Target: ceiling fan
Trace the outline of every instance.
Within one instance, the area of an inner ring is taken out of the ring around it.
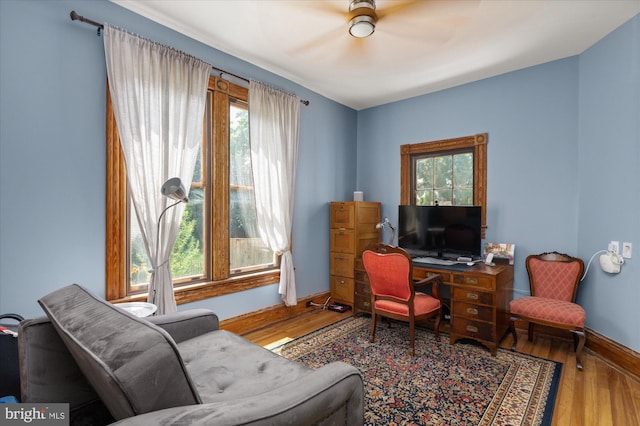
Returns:
[[[305,31],[299,45],[290,52],[295,55],[301,55],[307,57],[321,57],[325,60],[339,60],[344,56],[364,58],[371,49],[383,49],[385,44],[365,42],[366,38],[377,32],[373,39],[385,39],[388,46],[392,39],[409,41],[425,46],[438,45],[444,43],[451,38],[456,28],[461,25],[469,8],[477,7],[480,0],[343,0],[341,1],[295,1],[289,2],[292,6],[307,13],[311,13],[318,24],[315,36],[309,37]],[[344,37],[352,39],[350,43]]]

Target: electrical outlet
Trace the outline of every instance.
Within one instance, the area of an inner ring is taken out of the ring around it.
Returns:
[[[622,254],[623,258],[631,258],[632,256],[632,243],[630,242],[623,242],[622,249]]]
[[[613,253],[619,254],[619,241],[612,241],[609,243],[608,250],[608,251],[615,252]]]

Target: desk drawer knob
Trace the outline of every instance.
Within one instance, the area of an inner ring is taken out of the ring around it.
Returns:
[[[466,326],[466,330],[473,333],[477,333],[478,332],[478,328],[474,326],[468,325]]]
[[[470,299],[477,300],[479,297],[480,296],[476,293],[467,293],[467,298]]]
[[[344,280],[340,280],[340,284],[344,284],[346,282]]]
[[[475,308],[470,308],[472,307],[466,309],[466,310],[468,314],[475,315],[477,316],[478,314],[478,310]]]

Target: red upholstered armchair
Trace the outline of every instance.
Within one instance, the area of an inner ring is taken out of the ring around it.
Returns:
[[[577,368],[582,371],[581,354],[585,341],[584,325],[586,317],[584,309],[574,302],[579,282],[584,270],[584,262],[580,259],[556,252],[549,252],[541,254],[528,256],[526,260],[526,267],[529,277],[531,296],[513,300],[510,304],[511,321],[510,325],[513,338],[513,351],[517,343],[517,335],[514,323],[518,319],[528,322],[528,340],[532,341],[534,323],[566,330],[573,332],[576,355]]]
[[[438,292],[438,286],[442,281],[442,277],[438,275],[428,277],[414,284],[412,277],[412,264],[410,255],[404,249],[379,243],[368,246],[362,254],[362,260],[370,282],[372,299],[371,304],[372,309],[371,342],[375,341],[377,317],[382,316],[402,321],[409,322],[410,338],[410,354],[415,355],[415,322],[435,316],[435,336],[439,337],[439,328],[441,317],[441,302]],[[415,291],[415,286],[432,285],[432,296]]]

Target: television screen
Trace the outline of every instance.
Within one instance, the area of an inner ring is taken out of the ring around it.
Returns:
[[[482,211],[480,206],[428,206],[400,205],[398,220],[398,245],[409,252],[413,256],[431,256],[441,258],[454,259],[460,256],[471,257],[481,257],[481,239]]]

